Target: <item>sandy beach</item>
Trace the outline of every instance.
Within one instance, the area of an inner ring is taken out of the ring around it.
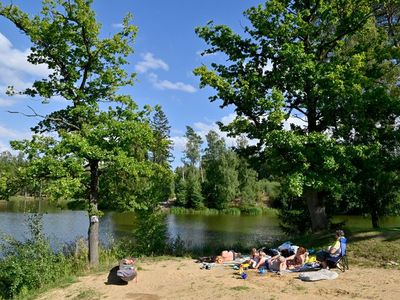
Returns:
[[[200,269],[200,265],[191,259],[173,259],[139,262],[139,273],[137,282],[133,281],[126,285],[107,284],[109,273],[102,273],[78,278],[78,282],[66,287],[51,290],[41,295],[38,299],[137,299],[145,300],[162,299],[342,299],[400,299],[400,269],[366,268],[350,266],[350,270],[343,273],[339,270],[334,270],[340,275],[336,280],[312,282],[304,282],[298,279],[298,273],[286,273],[282,275],[271,273],[260,275],[254,270],[247,270],[248,279],[242,280],[230,266],[217,266],[208,270]]]

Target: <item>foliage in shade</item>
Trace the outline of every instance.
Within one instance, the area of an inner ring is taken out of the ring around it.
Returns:
[[[21,188],[21,186],[24,186],[24,168],[26,164],[22,154],[17,155],[19,156],[13,156],[10,152],[7,151],[0,153],[0,200],[8,200],[12,196],[14,196]]]

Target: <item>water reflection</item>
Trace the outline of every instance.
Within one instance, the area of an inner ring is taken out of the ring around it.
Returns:
[[[180,237],[189,248],[206,247],[219,248],[224,247],[228,248],[237,244],[251,246],[257,244],[266,244],[283,236],[279,227],[277,216],[271,213],[263,216],[239,216],[225,215],[215,216],[193,215],[168,215],[166,219],[167,227],[170,237],[175,238]],[[0,201],[0,231],[13,236],[19,240],[23,239],[27,231],[25,221],[27,212],[44,212],[43,221],[44,232],[52,240],[60,243],[71,242],[81,237],[87,238],[88,222],[87,212],[81,211],[62,210],[44,201],[14,201],[8,202]],[[100,223],[100,239],[105,245],[114,239],[131,238],[134,228],[135,215],[131,213],[106,212]],[[336,216],[334,222],[346,222],[346,225],[356,229],[366,229],[371,228],[370,218],[359,216]],[[395,227],[400,225],[400,217],[382,218],[382,227]]]
[[[234,216],[230,215],[214,216],[188,215],[168,215],[166,219],[168,233],[171,238],[180,237],[189,248],[209,246],[214,247],[219,245],[229,247],[239,243],[243,245],[250,245],[269,242],[283,235],[278,226],[278,221],[275,214],[264,216]],[[0,227],[2,231],[13,236],[18,239],[22,239],[26,233],[26,213],[33,212],[39,212],[44,213],[43,224],[45,234],[51,239],[61,243],[74,241],[78,238],[87,236],[88,220],[86,211],[76,211],[62,210],[49,204],[45,201],[14,201],[8,202],[0,201]],[[110,240],[131,237],[134,229],[135,214],[130,212],[123,213],[111,212],[106,212],[100,221],[100,240],[107,245]]]

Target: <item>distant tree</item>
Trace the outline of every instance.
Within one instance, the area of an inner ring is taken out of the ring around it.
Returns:
[[[238,163],[238,179],[239,185],[238,189],[239,191],[238,196],[240,200],[240,205],[245,207],[250,205],[250,206],[255,204],[258,197],[261,192],[260,185],[258,179],[258,175],[256,171],[250,167],[245,158],[241,158]]]
[[[185,135],[187,140],[182,161],[185,165],[177,168],[175,172],[175,185],[176,205],[180,206],[184,206],[188,208],[204,208],[204,200],[201,189],[202,174],[200,162],[201,156],[201,150],[202,138],[188,125]]]
[[[226,148],[225,142],[215,131],[211,131],[206,135],[207,143],[207,148],[205,149],[205,153],[202,159],[202,165],[204,166],[205,178],[203,193],[207,200],[207,206],[220,209],[227,207],[236,196],[238,187],[238,176],[237,171],[238,159],[236,155],[233,151]]]
[[[172,141],[170,137],[170,127],[167,117],[160,106],[158,104],[155,108],[155,112],[151,122],[151,126],[155,133],[155,139],[156,141],[154,149],[152,151],[152,161],[161,164],[169,165],[173,158],[171,153],[172,149]]]
[[[191,208],[200,209],[204,207],[204,198],[202,194],[201,183],[201,175],[198,169],[193,166],[188,166],[186,174],[185,182],[186,188],[186,207]]]
[[[282,189],[291,193],[292,197],[304,199],[310,215],[312,230],[317,231],[328,227],[327,204],[336,205],[330,199],[337,199],[344,191],[343,182],[355,175],[352,163],[352,146],[347,146],[342,137],[335,139],[334,135],[343,120],[344,115],[352,116],[352,111],[365,95],[364,78],[369,86],[375,80],[375,87],[381,86],[381,91],[372,98],[377,100],[388,91],[388,85],[381,83],[373,73],[368,73],[368,60],[363,47],[354,47],[352,52],[343,53],[356,34],[361,33],[368,39],[368,26],[374,27],[378,2],[349,0],[309,1],[295,1],[271,0],[262,5],[248,9],[245,14],[252,25],[244,27],[245,37],[238,35],[226,26],[209,24],[196,29],[196,33],[210,45],[205,54],[221,52],[227,55],[227,65],[213,63],[210,68],[203,66],[196,69],[195,74],[201,77],[201,86],[212,86],[218,93],[211,97],[211,101],[222,99],[222,107],[234,104],[237,116],[231,124],[220,127],[234,135],[246,134],[250,139],[258,140],[258,145],[249,147],[253,152],[250,156],[257,159],[261,177],[273,174],[282,184]],[[392,56],[399,51],[380,52],[379,39],[369,45],[393,70],[397,68]],[[292,124],[289,131],[283,127],[284,120],[299,121]],[[368,119],[358,109],[357,119]],[[382,1],[388,4],[396,1]],[[383,32],[378,30],[380,38]]]
[[[9,200],[10,197],[15,195],[19,192],[23,192],[25,184],[23,178],[25,162],[21,154],[16,156],[12,155],[9,151],[5,151],[0,154],[0,199],[5,200]]]
[[[0,15],[10,20],[23,33],[30,39],[33,45],[28,60],[34,64],[47,64],[50,72],[48,78],[34,81],[33,86],[19,93],[35,97],[39,97],[45,102],[51,102],[53,96],[60,96],[69,103],[65,108],[43,116],[33,110],[29,115],[43,118],[33,130],[33,139],[12,143],[13,147],[27,154],[32,172],[46,175],[52,182],[47,188],[48,196],[55,198],[86,198],[88,202],[89,228],[89,260],[91,265],[97,265],[99,260],[98,246],[99,238],[99,182],[108,187],[118,187],[111,190],[107,197],[121,199],[125,197],[124,208],[143,208],[161,200],[153,197],[158,195],[157,184],[162,176],[169,176],[169,171],[163,166],[148,160],[148,153],[154,148],[155,136],[150,124],[150,108],[146,107],[141,111],[129,96],[117,94],[120,87],[132,84],[134,74],[128,74],[123,68],[133,50],[131,46],[138,28],[130,24],[130,14],[124,19],[121,31],[110,37],[100,38],[100,26],[91,7],[92,0],[44,0],[41,13],[37,16],[31,17],[13,4],[6,6],[0,5]],[[14,94],[14,90],[10,89],[9,93]]]
[[[198,166],[201,156],[201,146],[203,141],[202,140],[200,136],[194,131],[192,127],[188,126],[186,126],[186,131],[185,136],[187,140],[186,145],[186,147],[184,151],[184,160],[185,164],[192,166]]]
[[[186,207],[187,205],[187,182],[185,178],[184,174],[187,173],[187,167],[185,166],[180,166],[182,167],[177,167],[175,171],[175,194],[176,198],[175,205],[178,206]]]

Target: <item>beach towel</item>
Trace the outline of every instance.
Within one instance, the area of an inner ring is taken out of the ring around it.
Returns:
[[[317,262],[311,262],[304,264],[302,267],[289,270],[289,271],[294,272],[304,272],[317,271],[321,269],[321,267],[319,263]]]
[[[322,270],[312,272],[308,272],[299,274],[299,279],[300,279],[304,281],[312,281],[327,280],[331,280],[336,279],[339,275],[335,272],[325,269],[320,269]]]

